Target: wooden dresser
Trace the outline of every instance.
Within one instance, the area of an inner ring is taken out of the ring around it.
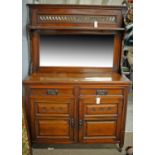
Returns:
[[[25,105],[29,128],[30,130],[32,144],[65,144],[82,143],[95,144],[108,143],[119,144],[119,149],[123,148],[124,141],[125,125],[127,105],[128,92],[130,81],[125,77],[121,73],[122,40],[123,32],[123,16],[126,8],[121,6],[92,6],[60,5],[32,5],[28,5],[30,15],[30,20],[28,25],[31,61],[30,62],[30,75],[24,80],[25,96]],[[93,35],[102,36],[112,35],[114,39],[113,58],[111,67],[99,66],[90,67],[88,66],[40,66],[40,42],[41,35],[55,36],[68,35],[80,36],[89,35],[90,39]]]

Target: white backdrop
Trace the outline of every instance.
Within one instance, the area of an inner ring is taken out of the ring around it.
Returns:
[[[34,0],[34,3],[43,3],[58,4],[91,4],[102,5],[106,4],[111,5],[119,5],[121,4],[123,0]]]

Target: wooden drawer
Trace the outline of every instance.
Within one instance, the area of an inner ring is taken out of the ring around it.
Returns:
[[[103,88],[96,88],[92,89],[94,88],[88,89],[83,88],[81,89],[80,90],[80,95],[93,95],[98,96],[96,95],[100,96],[115,95],[123,95],[123,90],[119,89],[115,89]]]
[[[31,90],[31,95],[34,96],[73,96],[74,94],[74,93],[73,89],[69,88],[34,88],[32,89]]]

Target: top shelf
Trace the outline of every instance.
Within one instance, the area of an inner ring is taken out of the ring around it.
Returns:
[[[105,30],[105,31],[109,30],[113,31],[114,30],[124,30],[123,27],[123,16],[126,10],[126,6],[101,6],[81,5],[65,5],[35,4],[28,4],[30,11],[30,18],[29,27],[30,29],[51,30],[55,29],[56,30],[67,29],[76,30],[74,29],[89,30]]]

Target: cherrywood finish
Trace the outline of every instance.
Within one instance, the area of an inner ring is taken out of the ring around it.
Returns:
[[[30,22],[28,26],[30,37],[30,46],[31,56],[30,75],[24,80],[25,92],[25,105],[32,144],[60,144],[83,143],[112,143],[119,144],[120,150],[123,146],[124,140],[125,124],[128,92],[130,81],[122,75],[120,70],[121,64],[121,59],[122,39],[124,27],[123,26],[123,16],[125,7],[111,6],[101,6],[51,5],[28,5],[30,14]],[[52,67],[39,67],[39,54],[40,36],[41,34],[52,35],[106,35],[104,34],[114,35],[114,51],[113,66],[108,68],[102,67]],[[96,19],[100,21],[95,29],[93,25],[92,20]],[[100,102],[98,105],[95,98],[100,97]]]
[[[117,96],[113,97],[109,97],[107,96],[101,97],[101,102],[98,106],[98,104],[96,104],[96,99],[97,98],[88,96],[86,97],[80,98],[80,120],[82,121],[82,125],[80,127],[80,141],[86,143],[91,143],[98,142],[96,143],[107,142],[115,142],[119,140],[119,134],[121,123],[120,125],[121,119],[121,117],[122,97]]]
[[[32,141],[41,142],[47,139],[54,143],[56,142],[60,143],[63,142],[70,143],[73,141],[73,137],[74,117],[74,111],[73,111],[75,104],[75,102],[73,98],[68,98],[60,97],[62,98],[56,97],[48,97],[38,95],[38,97],[34,97],[33,95],[29,98],[31,98],[31,119],[31,128],[33,133],[32,137]]]

